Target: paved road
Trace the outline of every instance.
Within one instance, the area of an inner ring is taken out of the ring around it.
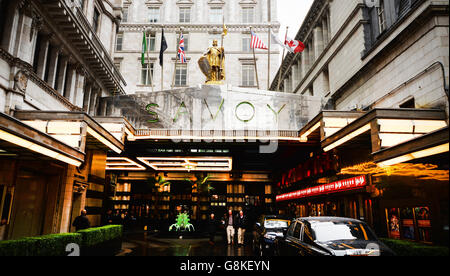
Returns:
[[[247,244],[246,246],[228,246],[219,235],[216,237],[216,241],[214,245],[209,244],[209,239],[205,238],[188,239],[186,238],[181,239],[177,238],[159,238],[154,235],[143,233],[136,233],[132,234],[125,234],[123,239],[122,252],[118,255],[123,256],[200,256],[204,257],[211,256],[253,256],[251,245]]]

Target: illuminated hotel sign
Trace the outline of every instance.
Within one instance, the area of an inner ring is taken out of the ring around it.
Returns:
[[[365,176],[360,176],[349,179],[343,180],[319,186],[297,191],[285,194],[280,195],[276,197],[276,201],[284,201],[297,199],[315,196],[346,191],[350,190],[359,189],[367,185],[367,181]]]

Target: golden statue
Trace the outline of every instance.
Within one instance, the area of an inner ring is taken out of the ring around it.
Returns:
[[[199,59],[198,63],[201,70],[207,78],[206,84],[223,84],[223,80],[225,80],[225,58],[224,47],[218,47],[218,41],[214,39],[212,47],[208,48],[207,52]]]

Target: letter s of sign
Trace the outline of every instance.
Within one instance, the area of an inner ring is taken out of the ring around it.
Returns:
[[[66,256],[80,256],[80,249],[79,245],[74,243],[71,243],[67,245],[65,250],[67,250],[65,251],[70,253]]]
[[[146,111],[148,111],[148,114],[154,116],[155,116],[155,118],[151,120],[148,120],[149,123],[155,123],[159,122],[158,114],[154,111],[153,111],[149,108],[155,107],[159,107],[159,105],[155,103],[151,103],[146,106]]]

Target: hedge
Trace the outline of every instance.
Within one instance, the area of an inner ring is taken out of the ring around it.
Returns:
[[[82,235],[77,233],[63,233],[61,234],[54,234],[36,237],[28,237],[17,240],[9,240],[0,242],[0,256],[64,256],[68,254],[66,251],[66,246],[71,243],[81,244],[82,240]]]
[[[0,256],[67,256],[66,247],[68,244],[73,243],[80,245],[82,247],[94,247],[97,245],[113,240],[122,238],[122,225],[110,225],[108,226],[93,228],[79,231],[76,233],[70,233],[52,234],[43,236],[22,238],[17,240],[12,240],[0,241]]]
[[[382,242],[395,252],[399,256],[449,256],[449,247],[441,246],[436,246],[415,242],[403,240],[381,238]]]
[[[102,227],[85,229],[86,230],[81,230],[76,233],[82,234],[82,246],[91,247],[101,243],[119,238],[122,236],[122,225],[110,225]]]

